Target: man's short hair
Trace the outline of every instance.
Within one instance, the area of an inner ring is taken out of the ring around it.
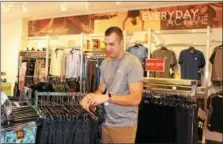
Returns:
[[[122,30],[118,27],[114,26],[110,27],[105,31],[105,36],[108,36],[112,34],[112,33],[116,33],[116,35],[120,37],[121,41],[123,38],[123,34]]]

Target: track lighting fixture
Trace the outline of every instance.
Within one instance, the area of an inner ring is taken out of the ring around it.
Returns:
[[[85,11],[87,12],[89,8],[90,4],[89,2],[85,2]]]
[[[28,5],[26,1],[22,6],[22,10],[23,12],[27,12],[28,10]]]
[[[66,2],[64,2],[60,4],[61,10],[62,11],[66,11],[67,10],[67,6]]]

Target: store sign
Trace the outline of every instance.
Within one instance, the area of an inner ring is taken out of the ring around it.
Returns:
[[[165,68],[165,60],[161,59],[147,59],[146,62],[146,69],[147,71],[160,72],[164,72]]]

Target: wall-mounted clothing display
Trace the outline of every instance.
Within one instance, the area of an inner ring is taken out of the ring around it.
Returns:
[[[197,50],[194,48],[191,48],[184,50],[180,52],[179,61],[178,61],[181,66],[181,78],[184,79],[201,80],[202,70],[204,67],[206,62],[203,54],[201,51]]]
[[[144,70],[145,72],[145,68],[146,60],[148,56],[148,48],[143,46],[144,45],[138,44],[135,45],[131,47],[129,47],[127,51],[138,58],[139,59],[141,64],[142,64]],[[146,77],[146,73],[144,73],[145,78]]]
[[[212,82],[219,81],[223,81],[222,70],[222,45],[217,47],[213,50],[213,51],[209,60],[212,64],[212,73],[211,78]]]
[[[165,60],[165,67],[164,72],[151,72],[151,77],[166,78],[173,78],[173,74],[172,76],[176,63],[177,65],[177,60],[175,54],[172,50],[168,50],[166,47],[162,47],[161,49],[156,50],[152,53],[152,57],[150,58],[157,59],[161,59]]]

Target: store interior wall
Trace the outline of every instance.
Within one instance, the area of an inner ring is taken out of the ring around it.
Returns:
[[[48,45],[47,39],[43,40],[27,40],[26,37],[28,34],[28,20],[20,19],[19,18],[11,20],[6,23],[2,23],[1,28],[2,37],[1,38],[2,41],[1,46],[1,71],[6,72],[6,76],[7,80],[13,83],[17,80],[18,68],[18,55],[20,49],[25,50],[27,46],[30,48],[34,47],[38,49],[42,49],[43,47],[47,47]],[[171,34],[165,35],[160,35],[157,37],[153,37],[154,40],[159,43],[160,42],[165,44],[174,43],[184,43],[205,44],[207,43],[206,39],[207,37],[205,33],[203,34],[181,34],[173,35],[175,34],[169,35]],[[81,35],[65,35],[63,36],[57,36],[52,40],[50,40],[50,46],[53,50],[58,47],[63,47],[70,46],[69,41],[74,41],[76,47],[81,45]],[[145,41],[145,32],[134,32],[132,36],[128,36],[127,43],[132,43],[136,41]],[[201,50],[204,54],[207,61],[208,61],[211,54],[215,46],[220,45],[219,43],[210,43],[209,55],[210,56],[206,57],[206,46],[195,46],[196,49]],[[217,29],[212,29],[210,40],[215,39],[222,40],[222,27]],[[181,51],[188,48],[188,46],[179,46],[169,47],[168,48],[174,51],[176,55],[177,60]],[[159,48],[153,45],[151,46],[151,52]],[[180,72],[180,68],[178,64],[177,72],[181,73]],[[202,82],[204,82],[204,75],[202,78]],[[211,75],[211,65],[209,68]],[[102,40],[104,38],[99,38]],[[144,45],[148,47],[145,43]]]
[[[22,19],[20,18],[15,18],[17,19],[12,19],[9,21],[3,21],[1,24],[1,72],[6,72],[6,77],[7,81],[13,84],[17,81],[18,67],[18,59],[19,51],[21,46],[22,26]]]

